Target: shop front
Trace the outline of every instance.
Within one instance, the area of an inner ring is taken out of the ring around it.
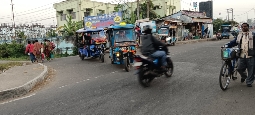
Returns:
[[[213,19],[206,17],[205,13],[190,11],[183,10],[176,13],[165,18],[165,20],[170,19],[176,19],[182,21],[182,26],[183,28],[181,34],[182,32],[182,36],[187,37],[190,39],[198,39],[203,38],[204,29],[203,28],[204,26],[202,25],[207,24],[211,24]]]

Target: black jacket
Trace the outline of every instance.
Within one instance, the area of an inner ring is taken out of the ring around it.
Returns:
[[[141,36],[142,40],[142,44],[140,45],[142,45],[141,50],[142,55],[148,56],[152,54],[153,53],[158,50],[159,46],[163,46],[165,47],[166,45],[160,41],[155,38],[152,34],[149,34]]]

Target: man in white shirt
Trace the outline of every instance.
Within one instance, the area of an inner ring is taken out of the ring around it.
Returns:
[[[254,59],[255,53],[255,48],[253,47],[255,44],[255,37],[252,32],[249,31],[249,24],[245,23],[243,23],[242,26],[242,32],[240,32],[238,36],[233,40],[226,44],[228,48],[229,47],[231,47],[238,46],[241,50],[239,54],[238,52],[238,56],[240,57],[238,60],[238,65],[237,70],[241,76],[241,80],[242,84],[246,79],[246,83],[248,87],[252,87],[252,83],[254,82],[254,75],[255,63]],[[247,68],[248,74],[247,76],[246,70]]]

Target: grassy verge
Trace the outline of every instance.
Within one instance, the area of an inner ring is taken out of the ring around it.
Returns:
[[[30,60],[28,56],[21,56],[23,57],[13,58],[15,57],[5,58],[0,58],[0,60],[11,61],[29,61]]]
[[[22,66],[23,64],[23,62],[7,62],[5,63],[0,63],[0,71],[6,70],[12,67],[17,66]]]

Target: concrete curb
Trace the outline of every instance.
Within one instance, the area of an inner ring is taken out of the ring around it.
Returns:
[[[24,95],[28,93],[38,84],[42,82],[43,82],[46,77],[48,73],[48,67],[40,63],[38,64],[44,67],[44,68],[43,72],[37,76],[37,77],[23,85],[15,88],[7,89],[9,90],[0,91],[0,101],[3,101],[9,99],[18,97]]]

